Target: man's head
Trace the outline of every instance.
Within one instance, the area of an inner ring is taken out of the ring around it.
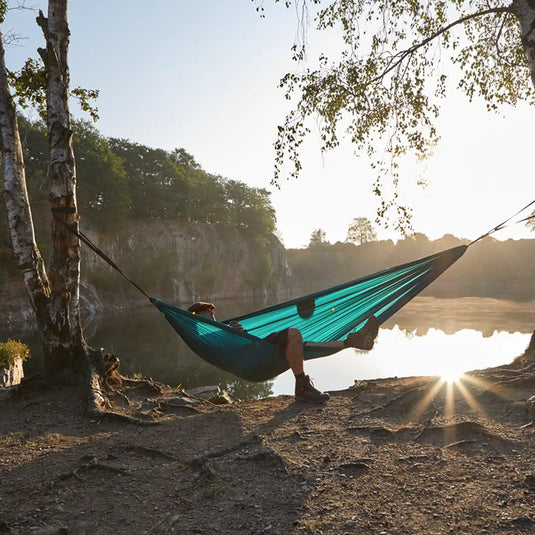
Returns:
[[[215,320],[215,305],[211,303],[205,302],[196,302],[188,308],[188,311],[192,313],[204,316],[211,319]]]

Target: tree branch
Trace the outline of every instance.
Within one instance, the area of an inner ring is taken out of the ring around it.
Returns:
[[[423,47],[436,38],[445,33],[455,26],[479,17],[494,13],[498,14],[505,13],[512,13],[512,7],[495,7],[462,17],[442,28],[427,38],[404,51],[397,53],[392,58],[393,62],[379,75],[369,82],[370,85],[381,80],[390,72],[400,65],[407,57],[411,55],[419,49]]]

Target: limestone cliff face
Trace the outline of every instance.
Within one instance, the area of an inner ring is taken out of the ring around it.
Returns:
[[[149,295],[172,303],[186,306],[196,300],[216,301],[220,299],[271,295],[281,300],[289,295],[289,275],[285,249],[274,235],[261,240],[251,240],[243,233],[232,227],[206,224],[185,225],[170,221],[149,220],[108,233],[98,232],[93,228],[82,225],[82,230],[99,247],[133,280]],[[82,246],[82,273],[81,296],[82,312],[85,316],[116,308],[124,308],[146,303],[146,298],[86,246]],[[25,291],[21,283],[15,302],[13,293],[9,312],[1,306],[3,318],[15,327],[18,323],[17,318],[23,320],[25,326],[29,328],[32,316]]]
[[[112,235],[97,234],[90,228],[85,230],[88,236],[120,266],[122,270],[150,295],[175,303],[188,303],[195,300],[214,300],[229,298],[269,295],[284,296],[288,293],[288,270],[285,249],[273,234],[263,241],[251,240],[233,227],[203,224],[179,225],[174,222],[157,220],[122,229]],[[127,306],[146,299],[90,250],[84,248],[82,268],[91,288],[85,287],[82,292],[90,303],[98,299],[106,309],[112,306]]]

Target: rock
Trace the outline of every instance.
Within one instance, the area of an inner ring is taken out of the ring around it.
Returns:
[[[532,474],[528,474],[525,478],[524,482],[526,486],[529,490],[535,490],[535,476]]]
[[[352,462],[344,463],[337,465],[336,469],[348,475],[356,476],[361,475],[369,471],[369,465],[363,462],[357,461]]]
[[[216,385],[214,386],[203,386],[191,389],[186,392],[190,395],[197,398],[206,399],[210,398],[213,394],[220,391],[220,387]]]
[[[529,516],[525,515],[513,519],[511,522],[515,525],[520,526],[526,526],[535,524],[535,520]]]
[[[530,418],[535,419],[535,395],[533,396],[532,396],[526,400],[525,405],[526,411]]]
[[[233,402],[227,391],[221,390],[219,386],[207,386],[203,387],[199,387],[189,390],[188,389],[188,394],[194,397],[204,399],[212,403],[217,404],[230,404]]]

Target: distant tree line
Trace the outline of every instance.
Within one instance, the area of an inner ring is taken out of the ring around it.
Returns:
[[[357,217],[353,219],[348,228],[346,240],[347,243],[352,243],[356,245],[361,245],[370,242],[377,241],[377,233],[371,221],[365,217]],[[311,234],[309,241],[309,247],[330,245],[330,242],[327,240],[326,233],[323,229],[317,227]]]
[[[395,243],[391,240],[365,242],[360,245],[339,242],[334,244],[316,241],[304,249],[291,249],[287,251],[292,277],[292,286],[297,294],[306,294],[439,252],[469,242],[448,234],[437,240],[431,240],[423,234],[417,233]],[[535,299],[535,240],[514,240],[500,241],[493,238],[486,238],[472,245],[461,258],[425,290],[423,295],[431,295],[443,297],[478,296],[527,300]]]
[[[145,146],[125,139],[104,138],[89,121],[74,121],[74,148],[77,160],[78,188],[78,207],[83,219],[103,231],[108,231],[129,221],[148,218],[174,220],[181,222],[233,225],[257,243],[275,230],[275,212],[267,190],[251,187],[241,182],[205,172],[191,155],[181,148],[170,151]],[[45,259],[47,251],[50,211],[48,199],[48,144],[45,125],[40,121],[31,121],[23,117],[19,117],[26,168],[28,190],[34,209],[36,233],[43,244]],[[0,203],[0,284],[8,277],[17,273],[12,254],[4,203]]]

